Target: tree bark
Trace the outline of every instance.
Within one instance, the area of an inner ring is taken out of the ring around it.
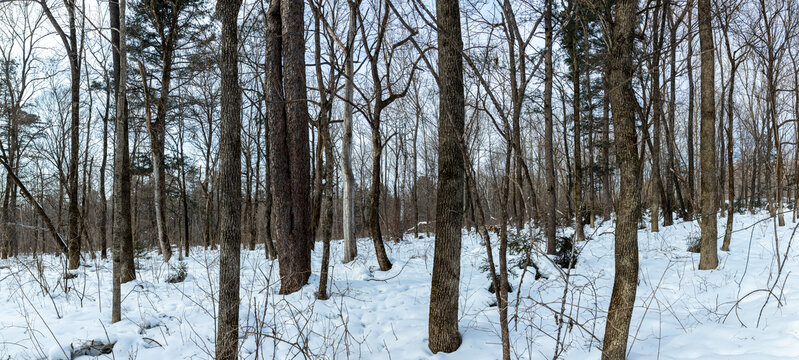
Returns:
[[[615,17],[609,38],[608,79],[609,93],[613,114],[617,162],[620,172],[620,188],[615,235],[615,275],[605,331],[602,356],[602,360],[620,360],[625,358],[629,328],[636,295],[638,260],[637,229],[641,203],[639,190],[640,180],[639,176],[635,109],[638,105],[632,85],[634,71],[633,62],[635,29],[637,28],[637,0],[619,0],[616,4]]]
[[[693,76],[693,67],[692,63],[693,55],[694,32],[689,30],[687,55],[686,56],[689,92],[688,97],[688,108],[687,141],[687,145],[688,157],[687,155],[688,169],[687,178],[689,198],[689,209],[684,218],[687,221],[694,217],[696,201],[695,188],[695,151],[694,130],[695,126],[694,119],[694,106],[695,86]],[[692,29],[693,10],[688,9],[688,28]],[[692,7],[692,2],[689,2],[689,7]]]
[[[344,253],[343,263],[347,263],[357,258],[357,244],[355,230],[354,189],[355,179],[352,168],[352,133],[354,80],[353,59],[353,53],[357,24],[357,7],[361,2],[357,1],[349,1],[349,11],[345,66],[345,93],[344,116],[342,147],[343,193],[343,217]]]
[[[545,0],[544,18],[545,26],[545,77],[544,100],[545,138],[545,166],[548,202],[547,206],[546,229],[546,252],[551,255],[556,253],[556,225],[557,197],[554,161],[553,129],[552,96],[553,70],[552,54],[553,50],[552,4],[552,0]]]
[[[128,133],[127,100],[126,96],[127,84],[126,24],[125,19],[126,0],[111,0],[110,9],[114,72],[115,82],[116,110],[113,195],[114,199],[113,214],[113,285],[112,322],[117,322],[121,320],[121,295],[120,284],[135,279],[135,270],[133,266],[133,245],[131,224],[130,169],[128,146]]]
[[[238,72],[238,15],[241,4],[241,0],[217,0],[217,13],[221,22],[221,55],[220,59],[221,85],[220,164],[220,250],[219,305],[217,326],[216,359],[234,360],[238,358],[239,289],[241,228],[241,94]]]
[[[718,184],[717,179],[715,139],[715,127],[714,50],[714,44],[711,24],[712,18],[710,0],[698,0],[698,14],[701,56],[701,125],[700,134],[701,138],[700,149],[701,181],[701,206],[702,210],[701,225],[700,259],[699,270],[715,269],[718,265],[717,246],[717,208]]]
[[[458,308],[460,269],[461,233],[463,218],[463,197],[459,195],[464,192],[465,160],[466,153],[463,147],[465,112],[462,53],[463,49],[460,22],[459,0],[437,0],[439,57],[438,58],[440,95],[439,106],[439,128],[438,181],[435,230],[436,232],[431,289],[429,320],[429,347],[432,352],[452,352],[458,349],[461,339],[458,329]]]
[[[300,0],[271,1],[267,13],[267,38],[266,42],[267,60],[266,74],[267,78],[267,111],[270,127],[270,174],[286,174],[280,178],[272,177],[273,207],[273,234],[276,239],[280,264],[281,285],[280,294],[293,293],[306,284],[310,275],[310,256],[312,241],[310,237],[310,180],[308,132],[308,116],[306,100],[303,22],[303,11],[304,3]]]

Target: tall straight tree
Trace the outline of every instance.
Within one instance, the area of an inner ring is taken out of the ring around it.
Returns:
[[[568,49],[571,70],[571,74],[573,88],[572,105],[572,111],[574,130],[573,147],[574,145],[574,178],[572,190],[575,204],[575,241],[584,241],[583,205],[583,191],[581,134],[582,120],[581,114],[582,110],[581,102],[580,77],[580,73],[581,69],[578,58],[582,56],[578,47],[580,42],[578,39],[578,29],[582,26],[580,16],[580,7],[575,0],[569,0],[569,7],[570,18],[564,33],[564,44]],[[579,34],[583,36],[588,36],[585,34]]]
[[[121,321],[121,293],[120,284],[135,279],[135,270],[133,266],[133,247],[131,223],[130,176],[130,164],[128,146],[128,127],[126,90],[127,86],[127,66],[125,10],[126,0],[111,0],[109,8],[110,12],[111,38],[112,43],[115,91],[115,121],[115,136],[113,186],[113,241],[112,245],[113,279],[112,322]]]
[[[121,284],[136,279],[134,257],[134,250],[131,217],[131,184],[129,142],[129,127],[127,93],[127,67],[126,24],[124,13],[126,3],[121,0],[110,1],[110,18],[113,61],[115,90],[115,111],[114,174],[113,195],[114,199],[113,214],[113,247],[119,246],[119,279]]]
[[[240,273],[241,213],[241,93],[238,72],[238,15],[242,0],[217,0],[217,14],[222,23],[221,38],[221,54],[219,63],[221,76],[221,101],[220,148],[220,202],[219,206],[220,218],[220,248],[219,309],[217,325],[216,360],[234,360],[238,358],[239,277]]]
[[[720,16],[722,23],[721,29],[724,40],[727,57],[730,65],[729,74],[730,77],[727,96],[727,122],[725,132],[726,132],[727,144],[726,152],[727,158],[727,193],[729,208],[722,247],[722,251],[729,251],[733,226],[733,221],[735,210],[735,192],[734,188],[735,180],[735,172],[733,152],[734,140],[733,135],[734,113],[734,94],[735,88],[736,72],[747,52],[747,48],[743,46],[733,50],[730,41],[730,26],[736,12],[735,6],[728,6]]]
[[[345,96],[342,149],[343,187],[343,232],[345,248],[344,263],[354,260],[357,255],[357,244],[355,232],[354,183],[355,179],[352,167],[352,134],[354,79],[354,68],[353,51],[357,29],[357,9],[361,0],[349,1],[348,28],[345,52]]]
[[[312,242],[310,235],[310,157],[308,131],[309,118],[307,104],[305,71],[303,11],[304,5],[302,0],[271,1],[267,13],[266,45],[267,115],[269,120],[270,172],[282,176],[272,176],[272,210],[274,215],[273,234],[277,243],[281,280],[281,294],[293,293],[306,284],[310,275],[310,254]]]
[[[553,9],[552,0],[545,0],[544,18],[545,28],[545,72],[544,105],[545,133],[545,167],[548,201],[548,206],[546,219],[546,233],[547,243],[546,248],[547,254],[555,254],[556,250],[556,225],[557,197],[555,173],[554,166],[553,131],[552,94],[553,70],[552,56],[553,40],[552,13]]]
[[[662,25],[665,21],[666,15],[661,13],[662,5],[662,0],[656,0],[652,22],[653,50],[651,68],[652,74],[651,78],[652,84],[651,96],[652,110],[653,133],[652,164],[652,176],[653,184],[651,194],[651,232],[658,232],[659,228],[661,201],[661,196],[664,192],[661,171],[661,148],[663,111],[660,78],[660,63],[664,29]]]
[[[80,126],[80,74],[83,46],[83,33],[78,39],[78,11],[76,1],[65,1],[67,25],[66,31],[59,23],[46,0],[39,0],[45,14],[58,35],[66,52],[69,62],[71,82],[71,102],[70,109],[71,113],[70,134],[70,152],[67,176],[67,194],[69,199],[68,212],[68,269],[77,269],[80,263],[81,246],[80,229],[79,223],[80,221],[78,187],[79,134]]]
[[[687,221],[693,218],[696,211],[695,180],[695,151],[694,130],[695,126],[694,113],[694,108],[695,86],[693,76],[694,72],[692,63],[693,57],[694,32],[689,30],[686,61],[688,80],[687,137],[687,163],[688,171],[687,175],[688,197],[688,211],[683,219]],[[688,29],[693,29],[693,9],[692,11],[693,1],[688,2]]]
[[[436,232],[430,302],[429,323],[429,348],[433,353],[456,351],[460,344],[460,336],[458,330],[458,302],[460,269],[461,231],[463,219],[463,199],[465,167],[464,131],[465,107],[463,77],[463,46],[461,34],[459,0],[437,0],[439,58],[438,59],[440,95],[439,106],[439,128],[438,181],[436,215]]]
[[[145,123],[150,139],[154,181],[154,202],[157,239],[164,261],[168,262],[172,254],[166,227],[166,182],[165,145],[167,116],[170,110],[173,73],[177,67],[176,51],[186,46],[186,42],[199,42],[201,33],[207,30],[207,26],[197,24],[204,23],[201,18],[205,13],[203,1],[198,0],[152,0],[138,2],[132,7],[134,20],[129,29],[129,35],[134,46],[131,50],[141,57],[148,65],[152,64],[158,70],[151,68],[147,71],[142,71],[142,78],[145,88],[143,96],[147,112]],[[159,92],[157,98],[146,89],[150,79],[149,73],[159,74],[157,88],[152,90]],[[155,102],[155,118],[150,115],[150,105]]]
[[[634,75],[633,61],[635,30],[637,26],[637,0],[617,0],[616,5],[615,17],[611,22],[608,49],[607,67],[608,71],[608,84],[614,128],[617,163],[620,171],[619,194],[615,235],[615,268],[614,283],[608,311],[602,354],[602,360],[620,360],[625,358],[628,335],[636,293],[638,266],[638,253],[637,234],[641,203],[639,188],[640,181],[638,167],[639,157],[636,145],[637,140],[635,112],[638,106],[632,83]]]
[[[712,30],[712,12],[710,0],[698,0],[698,15],[701,57],[701,105],[700,151],[701,183],[701,226],[700,257],[699,270],[715,269],[718,265],[717,246],[717,219],[716,212],[717,208],[718,184],[716,164],[715,129],[714,46]]]

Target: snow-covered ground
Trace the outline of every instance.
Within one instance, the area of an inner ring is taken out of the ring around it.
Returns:
[[[351,264],[341,264],[342,242],[332,243],[331,299],[326,301],[316,300],[321,243],[313,255],[314,276],[302,291],[288,296],[278,295],[277,264],[265,259],[263,249],[242,252],[240,324],[241,359],[497,359],[501,357],[498,316],[485,270],[485,249],[478,235],[466,232],[463,240],[460,306],[460,327],[463,343],[456,353],[432,355],[427,346],[428,305],[433,253],[433,238],[407,238],[399,243],[386,243],[394,268],[386,273],[378,270],[369,239],[359,241],[359,258]],[[639,231],[640,265],[638,296],[630,330],[630,359],[799,359],[799,280],[792,275],[799,267],[796,244],[791,244],[796,224],[778,228],[781,272],[775,257],[774,221],[763,215],[736,215],[731,253],[720,252],[720,266],[714,271],[697,271],[698,255],[686,252],[688,240],[699,236],[698,224],[679,222],[656,233]],[[72,348],[93,340],[97,343],[114,343],[113,354],[99,356],[108,359],[210,359],[213,355],[218,264],[218,253],[195,248],[186,260],[188,279],[175,285],[164,281],[170,272],[155,253],[139,258],[138,280],[123,285],[123,321],[111,325],[111,262],[89,259],[73,279],[63,280],[64,258],[45,256],[40,265],[32,258],[11,259],[0,262],[0,359],[68,359]],[[556,352],[569,359],[598,359],[613,278],[613,228],[608,222],[595,229],[585,228],[589,240],[577,245],[583,250],[576,267],[568,275],[569,285],[564,289],[566,275],[541,256],[533,255],[545,278],[534,280],[534,272],[513,268],[510,316],[512,358],[551,359]],[[723,236],[724,217],[719,220],[719,236]],[[560,328],[557,314],[563,312],[565,321]],[[516,289],[524,273],[524,285]]]

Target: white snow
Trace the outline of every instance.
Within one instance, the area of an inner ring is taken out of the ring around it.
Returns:
[[[321,243],[313,255],[313,275],[303,291],[286,296],[279,295],[278,264],[265,258],[263,249],[242,252],[240,321],[241,359],[260,359],[311,358],[342,359],[501,359],[498,316],[486,273],[479,268],[485,264],[485,249],[478,235],[466,232],[463,241],[459,324],[463,342],[457,353],[432,355],[427,346],[427,321],[433,253],[433,238],[413,239],[386,243],[394,268],[386,273],[378,270],[370,239],[359,240],[359,257],[351,264],[341,264],[342,242],[332,242],[330,301],[316,301]],[[639,233],[640,266],[638,294],[630,331],[629,359],[799,359],[799,304],[792,301],[799,296],[799,281],[791,275],[799,268],[793,236],[795,226],[787,215],[788,226],[778,228],[780,260],[785,259],[780,273],[775,257],[774,221],[762,213],[755,215],[736,215],[731,253],[719,252],[719,269],[711,271],[696,271],[699,255],[686,252],[688,238],[699,236],[698,224],[679,222],[654,234],[643,228]],[[154,252],[139,259],[138,280],[122,285],[123,321],[111,325],[111,262],[87,258],[74,279],[64,279],[64,257],[44,256],[40,266],[30,257],[0,261],[0,359],[68,359],[73,348],[89,342],[114,344],[114,359],[204,359],[213,358],[218,264],[218,252],[194,248],[191,257],[184,260],[189,273],[185,282],[172,284],[163,281],[170,270]],[[509,293],[512,358],[551,359],[560,348],[564,359],[599,359],[608,303],[612,287],[614,262],[612,225],[609,221],[594,229],[586,228],[587,241],[579,245],[583,250],[564,295],[565,274],[541,256],[533,256],[546,278],[535,280],[530,266],[520,290]],[[510,282],[515,291],[523,271],[515,266]],[[563,310],[568,315],[559,335],[556,314]],[[719,237],[724,235],[725,218],[719,218]]]

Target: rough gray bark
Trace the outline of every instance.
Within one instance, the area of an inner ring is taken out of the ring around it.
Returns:
[[[439,128],[438,181],[436,215],[436,231],[429,315],[429,347],[432,352],[453,352],[459,347],[461,339],[458,329],[458,307],[460,268],[461,230],[463,219],[463,198],[465,169],[465,151],[462,147],[464,132],[465,106],[463,78],[463,61],[462,56],[463,46],[461,34],[459,0],[437,0],[439,59],[438,60],[440,95],[439,106]]]
[[[241,4],[241,0],[217,0],[217,13],[221,22],[221,54],[219,63],[221,76],[221,102],[220,147],[220,202],[219,206],[220,224],[219,306],[217,323],[216,360],[234,360],[238,358],[239,277],[240,273],[241,213],[241,94],[238,72],[238,15]]]
[[[718,265],[717,246],[717,205],[718,187],[716,163],[715,119],[714,58],[714,44],[711,24],[712,18],[710,0],[698,0],[698,13],[701,59],[701,124],[700,133],[701,139],[700,148],[701,184],[701,226],[700,257],[699,270],[715,269]]]
[[[312,243],[310,236],[310,182],[308,124],[307,97],[306,93],[303,26],[303,11],[304,3],[300,0],[271,1],[267,13],[266,65],[267,88],[267,114],[269,119],[270,163],[271,174],[283,174],[280,178],[272,177],[272,188],[273,234],[277,243],[277,251],[280,264],[281,286],[280,293],[285,294],[295,292],[305,285],[310,275],[310,255]]]
[[[636,295],[638,264],[637,228],[641,203],[639,190],[640,180],[639,175],[635,110],[638,106],[632,84],[634,71],[633,62],[635,29],[637,28],[637,0],[619,0],[616,4],[615,18],[608,37],[610,41],[608,48],[609,56],[607,60],[609,93],[613,116],[617,164],[620,172],[619,193],[615,234],[615,271],[614,282],[606,324],[602,355],[602,360],[620,360],[626,358],[626,349],[632,312]]]

